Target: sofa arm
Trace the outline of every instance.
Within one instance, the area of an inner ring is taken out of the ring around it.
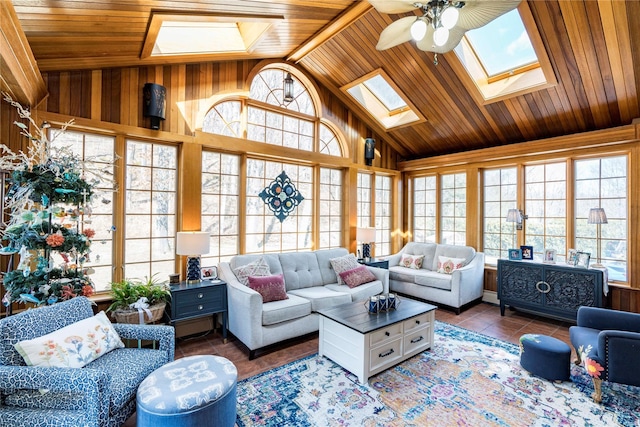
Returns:
[[[377,258],[377,259],[382,260],[387,260],[388,262],[388,266],[390,267],[399,265],[401,259],[402,253],[403,252],[398,252],[398,253],[384,257]]]
[[[383,294],[389,294],[389,270],[371,266],[367,266],[368,270],[372,272],[376,277],[376,279],[381,281],[383,286]]]
[[[598,359],[606,359],[604,360],[599,360],[606,369],[607,376],[603,379],[610,381],[622,383],[631,385],[640,386],[640,372],[637,368],[640,357],[637,352],[640,347],[640,333],[624,331],[608,330],[603,330],[598,335]]]
[[[484,253],[480,252],[476,252],[474,258],[465,266],[452,272],[452,291],[454,288],[459,290],[460,301],[464,301],[469,302],[482,296],[484,291]]]
[[[123,339],[145,340],[156,341],[160,342],[158,350],[167,352],[168,358],[167,362],[170,362],[174,360],[175,345],[175,330],[172,326],[162,325],[144,325],[134,324],[114,323],[113,325],[115,330],[120,336]]]
[[[109,399],[108,392],[109,379],[107,373],[93,369],[64,368],[52,367],[10,366],[0,365],[0,395],[14,392],[18,390],[47,390],[51,392],[68,392],[81,393],[88,426],[100,426],[100,404],[104,405],[101,412],[108,414]]]
[[[636,332],[640,332],[640,314],[596,307],[581,306],[578,310],[577,317],[577,326],[600,330],[614,330]]]
[[[251,350],[262,347],[262,325],[263,301],[261,295],[256,291],[244,285],[238,281],[228,262],[221,262],[219,265],[219,277],[227,283],[228,312],[229,320],[229,330],[242,342]]]

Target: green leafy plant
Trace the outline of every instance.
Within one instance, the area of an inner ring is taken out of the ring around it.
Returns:
[[[165,303],[171,301],[171,294],[170,289],[167,283],[157,279],[156,275],[142,279],[125,279],[119,282],[115,282],[111,283],[110,292],[112,303],[106,311],[119,310],[131,310],[130,305],[140,300],[140,298],[146,298],[147,302],[150,306],[161,303]]]

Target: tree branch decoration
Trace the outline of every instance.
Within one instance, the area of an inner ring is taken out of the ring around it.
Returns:
[[[294,211],[304,198],[297,189],[285,172],[283,171],[275,180],[261,191],[259,195],[268,207],[274,214],[278,218],[281,223]]]
[[[92,213],[90,205],[96,184],[111,184],[115,192],[113,174],[108,165],[113,165],[114,159],[80,158],[67,147],[52,147],[51,143],[71,125],[73,121],[66,122],[59,131],[52,131],[53,136],[48,140],[49,124],[38,126],[29,112],[7,94],[3,93],[4,100],[14,107],[21,119],[25,119],[28,123],[14,122],[29,141],[27,152],[14,152],[5,145],[1,145],[0,170],[10,173],[4,205],[11,215],[5,229],[0,230],[0,236],[8,242],[0,250],[1,254],[18,254],[20,258],[16,269],[5,273],[3,282],[7,291],[2,300],[3,304],[7,306],[13,302],[32,303],[37,305],[50,304],[79,295],[87,296],[93,294],[93,284],[88,276],[92,269],[84,268],[83,264],[90,261],[90,246],[95,230],[83,227]],[[52,257],[53,253],[59,254],[63,262],[56,266]],[[102,164],[102,168],[96,168],[95,164]]]

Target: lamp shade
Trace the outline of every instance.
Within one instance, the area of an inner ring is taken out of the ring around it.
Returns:
[[[510,222],[521,223],[522,221],[522,216],[519,210],[517,209],[509,209],[507,214],[506,221],[506,222]]]
[[[356,239],[357,241],[366,243],[375,241],[376,233],[376,232],[375,228],[371,227],[358,227],[356,231]]]
[[[210,241],[210,237],[208,232],[178,232],[176,239],[176,254],[181,255],[200,255],[209,253]]]
[[[588,220],[588,224],[607,224],[608,222],[606,214],[603,208],[591,208],[589,212]]]

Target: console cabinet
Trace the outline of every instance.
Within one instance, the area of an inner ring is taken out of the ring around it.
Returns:
[[[530,261],[513,261],[500,259],[498,263],[498,293],[501,315],[504,316],[505,306],[516,307],[542,315],[576,322],[578,307],[583,306],[603,307],[603,271],[594,269],[587,269],[559,264],[547,264]]]

